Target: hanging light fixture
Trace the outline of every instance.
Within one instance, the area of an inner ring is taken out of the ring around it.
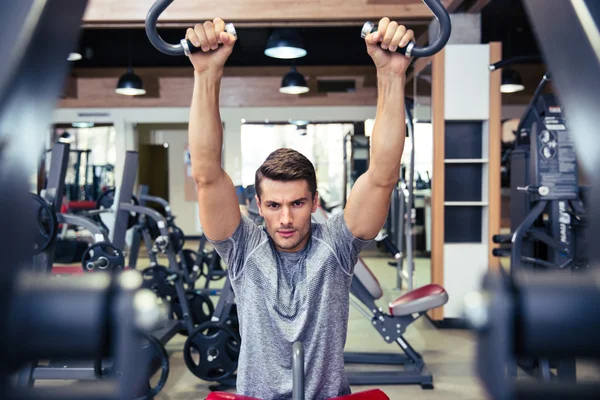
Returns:
[[[133,96],[138,95],[142,95],[146,94],[146,90],[143,87],[143,82],[141,78],[133,72],[132,61],[132,53],[131,36],[131,32],[129,32],[128,37],[128,67],[127,72],[120,77],[115,91],[118,94]]]
[[[274,29],[268,39],[266,48],[264,54],[270,57],[281,59],[294,59],[303,57],[308,53],[304,48],[302,37],[295,29],[289,28],[280,28],[278,29]]]
[[[143,87],[143,82],[141,78],[133,72],[133,68],[129,67],[126,73],[122,75],[119,79],[115,92],[119,94],[133,96],[138,95],[142,95],[146,94],[146,90]]]
[[[501,93],[513,93],[521,91],[525,88],[522,82],[520,74],[515,70],[508,68],[503,68],[502,72]]]
[[[294,66],[292,66],[292,70],[286,74],[283,78],[279,92],[287,94],[301,94],[309,92],[309,88],[303,75],[298,72]]]
[[[71,62],[78,61],[82,59],[82,55],[80,53],[76,52],[71,52],[68,57],[67,60]]]

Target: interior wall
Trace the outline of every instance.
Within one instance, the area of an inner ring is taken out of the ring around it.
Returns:
[[[187,143],[187,124],[189,120],[189,107],[156,108],[60,108],[55,110],[53,123],[65,123],[90,121],[115,124],[117,155],[115,167],[116,184],[120,183],[126,150],[137,150],[139,139],[137,132],[137,124],[155,124],[166,142],[169,143],[170,196],[173,203],[173,208],[178,214],[178,223],[186,225],[187,229],[183,228],[187,235],[195,235],[200,233],[196,205],[184,200],[184,187],[182,182],[184,178],[183,143]],[[348,121],[362,121],[376,117],[376,106],[337,106],[333,107],[221,107],[221,115],[224,125],[224,168],[236,185],[241,184],[241,131],[242,119],[253,122],[266,120],[277,121],[287,121],[288,119],[307,120],[314,122]],[[525,107],[503,106],[503,119],[522,113]],[[170,124],[183,124],[175,128]],[[165,123],[171,127],[165,130]],[[195,221],[191,223],[183,221]]]
[[[138,143],[169,143],[169,194],[172,207],[177,217],[177,222],[187,235],[197,235],[201,233],[196,202],[185,200],[185,175],[184,152],[187,141],[187,124],[189,120],[189,107],[176,108],[135,108],[71,109],[63,108],[55,110],[53,123],[68,123],[80,121],[111,122],[115,125],[117,154],[115,173],[117,184],[120,184],[126,150],[138,150]],[[354,107],[265,107],[221,108],[221,117],[224,124],[224,168],[236,185],[241,184],[241,133],[242,119],[249,121],[286,121],[290,119],[301,120],[308,120],[312,122],[353,121],[363,121],[376,115],[376,106],[356,106]],[[150,130],[146,137],[139,137],[138,130],[146,132]]]

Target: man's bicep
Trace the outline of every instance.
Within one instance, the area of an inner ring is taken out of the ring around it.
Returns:
[[[222,174],[209,183],[198,185],[198,199],[201,225],[206,236],[213,241],[220,241],[231,237],[234,233],[240,224],[241,216],[237,197],[233,183],[228,174],[222,171]]]
[[[346,223],[349,229],[355,237],[365,240],[370,240],[375,237],[384,225],[388,212],[390,204],[391,193],[393,188],[374,184],[369,177],[369,171],[358,178],[352,189],[344,213]]]

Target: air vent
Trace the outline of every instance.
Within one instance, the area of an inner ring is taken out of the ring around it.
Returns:
[[[356,92],[356,84],[355,80],[318,80],[317,83],[318,92],[323,93],[339,93]]]

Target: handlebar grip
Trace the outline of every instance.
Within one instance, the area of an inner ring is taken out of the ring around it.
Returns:
[[[365,38],[368,34],[376,32],[379,26],[370,21],[367,21],[363,26],[361,33],[361,38]],[[397,52],[406,56],[410,58],[413,49],[415,45],[415,41],[411,41],[407,46],[403,47],[398,47]],[[408,50],[408,56],[406,54]]]
[[[194,46],[190,41],[186,39],[181,39],[180,43],[183,49],[186,56],[188,56],[191,54],[201,51],[201,48],[199,47]],[[232,34],[237,40],[237,33],[235,28],[233,24],[228,22],[225,26],[225,32]]]
[[[429,57],[439,52],[447,43],[450,37],[451,31],[451,19],[446,9],[440,0],[423,0],[439,22],[439,35],[426,47],[417,47],[414,42],[410,42],[405,48],[398,48],[397,51],[403,54],[407,57],[413,57],[417,58],[422,57]],[[374,32],[378,27],[372,22],[368,22],[364,24],[361,33],[361,37],[365,38],[370,33]]]
[[[493,235],[492,238],[493,242],[497,244],[507,244],[512,242],[512,235]]]
[[[511,254],[511,250],[507,249],[499,248],[494,248],[492,251],[492,255],[496,257],[509,257]]]

